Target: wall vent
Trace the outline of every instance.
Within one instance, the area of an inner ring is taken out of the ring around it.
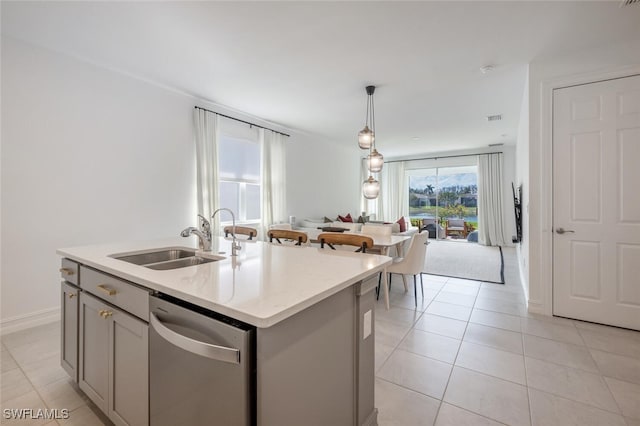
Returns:
[[[486,117],[489,122],[493,121],[497,121],[502,120],[502,115],[500,114],[496,114],[498,115],[490,115]]]
[[[624,7],[633,5],[634,4],[640,4],[640,0],[622,0],[620,7]]]

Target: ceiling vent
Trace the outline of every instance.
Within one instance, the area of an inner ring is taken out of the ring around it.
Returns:
[[[639,4],[640,2],[640,0],[623,0],[620,5],[620,7],[630,6],[634,4]]]
[[[490,115],[486,117],[489,122],[493,121],[497,121],[502,120],[502,115],[500,114],[496,114],[498,115]]]

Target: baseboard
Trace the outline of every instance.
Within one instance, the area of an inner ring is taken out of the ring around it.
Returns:
[[[519,255],[517,256],[519,275],[520,281],[520,285],[526,298],[528,299],[529,297],[529,288],[527,278],[529,277],[526,277],[523,269],[524,269],[520,261],[520,257]]]
[[[536,301],[529,300],[528,303],[528,312],[542,315],[546,315],[543,303]]]
[[[51,308],[1,320],[0,323],[0,335],[3,335],[23,330],[41,325],[46,324],[60,320],[60,308],[58,307]]]
[[[377,421],[378,409],[374,408],[372,412],[369,415],[364,421],[361,426],[376,426],[378,425]]]

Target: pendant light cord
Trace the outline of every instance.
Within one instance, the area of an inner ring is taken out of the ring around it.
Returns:
[[[368,96],[367,101],[366,112],[365,123],[365,127],[368,127],[369,121],[369,113],[370,109],[369,108],[370,100]]]
[[[377,135],[376,136],[375,127],[375,110],[374,105],[373,94],[370,95],[371,101],[371,124],[372,128],[371,129],[373,133],[374,137],[372,142],[372,146],[375,151],[375,139]]]

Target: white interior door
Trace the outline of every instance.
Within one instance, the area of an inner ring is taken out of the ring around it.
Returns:
[[[553,314],[562,316],[640,330],[640,76],[627,77],[555,90],[553,104],[553,195],[554,202],[553,273]]]

